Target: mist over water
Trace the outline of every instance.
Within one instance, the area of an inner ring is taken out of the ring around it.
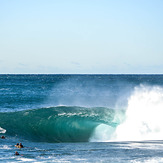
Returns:
[[[49,95],[45,101],[44,100],[45,105],[50,106],[71,106],[92,107],[101,107],[116,108],[117,105],[124,107],[125,106],[127,102],[127,98],[132,90],[132,84],[131,84],[126,85],[125,83],[123,87],[123,81],[119,82],[118,80],[107,80],[103,77],[98,76],[96,77],[92,80],[92,78],[85,78],[81,76],[78,78],[74,79],[73,77],[68,79],[68,80],[62,82],[54,85],[53,89],[49,91]]]

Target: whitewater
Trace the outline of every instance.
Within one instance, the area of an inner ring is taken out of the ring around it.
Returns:
[[[7,162],[98,162],[163,162],[163,149],[163,129],[162,125],[163,101],[163,75],[0,75],[0,135],[5,135],[6,139],[0,139],[0,161]],[[15,149],[15,143],[22,142],[26,148],[20,149]],[[16,150],[22,155],[18,156],[14,156]]]

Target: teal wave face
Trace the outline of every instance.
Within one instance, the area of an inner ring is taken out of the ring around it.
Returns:
[[[14,136],[19,136],[36,141],[57,142],[87,142],[91,136],[94,130],[97,126],[101,124],[105,124],[110,126],[114,128],[117,126],[117,123],[113,122],[115,115],[115,111],[111,109],[105,108],[93,108],[73,107],[69,107],[62,106],[58,107],[44,108],[22,111],[16,112],[0,113],[0,126],[6,130],[6,134]]]

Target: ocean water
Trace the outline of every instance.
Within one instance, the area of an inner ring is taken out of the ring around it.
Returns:
[[[163,75],[9,75],[0,75],[0,136],[4,135],[7,139],[0,139],[0,162],[59,162],[63,163],[76,162],[94,162],[124,163],[129,162],[134,163],[145,162],[163,162]],[[15,147],[16,143],[20,143],[24,144],[24,148],[19,149]],[[19,156],[14,155],[15,151],[19,152]]]

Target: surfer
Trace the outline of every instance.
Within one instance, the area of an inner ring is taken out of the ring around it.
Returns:
[[[19,143],[18,143],[14,146],[18,148],[19,147]]]
[[[15,155],[19,155],[19,154],[16,150]]]
[[[1,139],[5,139],[5,136],[1,136]]]
[[[23,143],[19,143],[18,148],[23,148],[25,147],[21,144]]]
[[[19,148],[23,148],[25,147],[21,144],[23,143],[17,143],[15,146],[15,147]]]

